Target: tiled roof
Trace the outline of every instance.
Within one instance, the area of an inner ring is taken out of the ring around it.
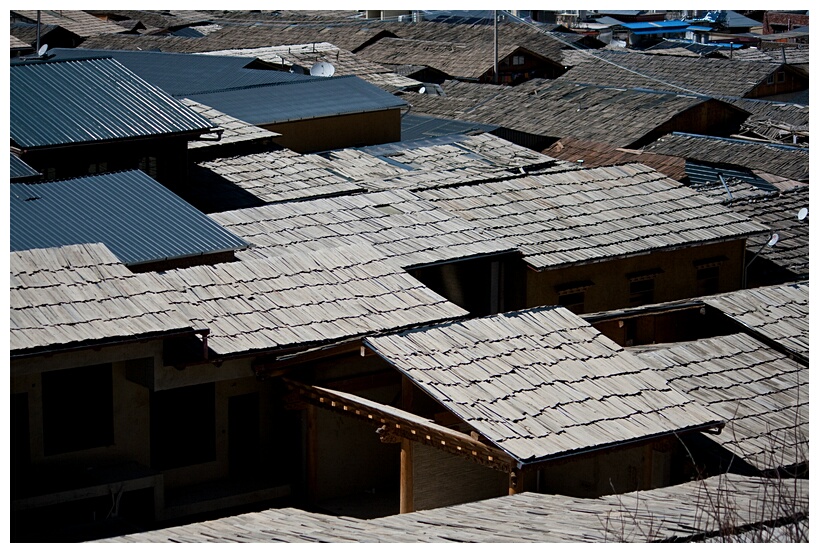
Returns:
[[[537,79],[516,87],[501,87],[471,83],[446,82],[443,87],[447,96],[436,96],[406,93],[404,96],[413,107],[413,112],[496,125],[536,135],[610,141],[616,147],[630,147],[643,141],[661,127],[679,129],[687,112],[718,101],[702,97],[569,83],[564,81]],[[720,104],[725,108],[730,109],[726,104]]]
[[[514,252],[514,246],[508,241],[473,224],[419,199],[409,191],[391,191],[276,204],[216,214],[211,216],[227,229],[243,237],[255,246],[239,256],[245,259],[275,255],[285,252],[292,253],[316,251],[327,248],[360,244],[372,244],[381,257],[395,266],[406,267],[453,261],[474,256]]]
[[[625,165],[550,173],[467,186],[419,191],[419,196],[512,240],[524,254],[526,262],[539,270],[635,255],[688,245],[738,239],[765,232],[767,228],[727,209],[710,199],[644,165]]]
[[[601,543],[684,541],[711,536],[713,540],[733,541],[739,529],[752,528],[743,540],[756,539],[781,529],[789,538],[782,541],[808,540],[806,523],[796,527],[793,523],[770,529],[765,525],[785,515],[789,521],[807,520],[809,505],[809,480],[795,480],[787,485],[762,478],[735,475],[731,473],[663,488],[588,499],[528,492],[470,503],[368,520],[306,512],[294,508],[270,509],[202,522],[104,539],[108,543],[298,542],[433,543]],[[703,514],[705,501],[720,505],[722,516]]]
[[[585,51],[567,50],[564,54],[563,63],[571,67],[568,72],[559,77],[559,81],[615,86],[627,88],[643,88],[680,93],[694,93],[712,96],[744,97],[760,84],[780,66],[776,63],[688,57],[647,55],[642,53],[605,50]]]
[[[363,187],[328,167],[326,160],[316,155],[302,155],[286,149],[243,155],[200,162],[191,174],[191,179],[197,187],[208,186],[210,181],[214,181],[210,186],[216,188],[210,192],[216,192],[221,188],[216,181],[226,181],[258,199],[261,203],[268,203],[336,195],[346,193],[361,191]]]
[[[498,125],[485,125],[478,123],[473,123],[452,119],[432,117],[411,113],[405,114],[402,118],[402,123],[401,134],[402,140],[412,140],[457,134],[469,134],[477,132],[490,132],[497,129]]]
[[[698,188],[698,191],[717,197],[729,208],[771,228],[780,237],[775,246],[761,250],[760,256],[792,271],[802,278],[807,278],[809,271],[809,217],[802,221],[797,218],[801,209],[809,207],[809,186],[801,186],[777,192],[766,192],[749,185],[743,187],[733,184],[730,187],[734,200],[729,200],[722,185],[705,188]],[[768,234],[748,238],[747,249],[756,252],[769,240]]]
[[[691,342],[640,347],[631,350],[668,380],[671,387],[695,399],[728,422],[721,433],[708,437],[760,470],[774,469],[808,461],[809,385],[808,367],[787,357],[745,334],[735,334]]]
[[[359,240],[355,246],[271,257],[166,271],[161,276],[162,281],[174,290],[163,298],[200,326],[209,327],[208,346],[219,356],[290,347],[322,344],[372,333],[405,328],[464,316],[468,313],[432,291],[400,269],[382,261],[383,255]]]
[[[23,148],[85,143],[179,134],[205,133],[211,126],[210,122],[155,87],[146,82],[115,60],[107,59],[12,64],[10,68],[10,128],[12,142]]]
[[[38,11],[41,23],[59,26],[70,31],[83,38],[104,34],[117,34],[126,31],[121,27],[96,17],[84,11],[77,10],[13,10],[12,13],[17,14],[34,22],[38,21]]]
[[[805,64],[809,64],[809,44],[801,44],[795,47],[783,44],[776,48],[758,49],[753,48],[736,50],[732,55],[735,59],[744,60],[764,60],[777,63],[783,63],[791,65]]]
[[[783,348],[807,360],[809,349],[809,319],[808,315],[809,285],[807,281],[743,290],[702,298],[706,304],[722,312],[760,337],[774,342]]]
[[[17,50],[21,49],[26,50],[33,50],[32,46],[20,39],[13,35],[10,35],[10,50]]]
[[[757,169],[777,175],[804,182],[809,180],[809,148],[760,143],[751,141],[677,133],[673,133],[662,137],[644,148],[645,152],[679,157],[698,161]]]
[[[168,289],[151,273],[133,274],[103,244],[84,244],[45,249],[35,249],[10,253],[10,349],[13,355],[119,340],[132,340],[160,334],[193,329],[193,323],[172,307],[160,294]]]
[[[396,367],[425,392],[493,443],[520,461],[529,462],[650,437],[717,424],[720,419],[672,388],[660,375],[565,308],[549,307],[462,321],[385,336],[365,338],[365,345]]]
[[[12,251],[96,242],[104,243],[122,263],[133,265],[226,252],[244,248],[247,244],[141,171],[134,170],[32,184],[10,183],[10,247]]]
[[[645,149],[636,149],[619,148],[612,144],[592,140],[564,137],[545,150],[545,154],[570,162],[578,163],[585,167],[597,167],[609,165],[639,163],[648,166],[673,179],[680,181],[686,176],[684,160],[675,156],[671,156],[646,152]]]
[[[213,127],[221,130],[222,134],[218,141],[208,140],[197,140],[189,141],[188,149],[218,148],[227,144],[246,143],[259,143],[270,144],[273,138],[282,135],[245,122],[230,116],[215,109],[183,97],[180,102],[205,118],[212,123]]]

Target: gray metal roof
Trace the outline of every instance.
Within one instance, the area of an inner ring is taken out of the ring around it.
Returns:
[[[365,344],[398,369],[425,392],[497,446],[521,462],[531,462],[666,434],[720,424],[720,419],[692,399],[671,388],[664,378],[646,364],[601,334],[582,319],[564,308],[548,307],[462,321],[385,336],[365,338]]]
[[[246,248],[247,243],[223,228],[170,191],[140,171],[127,171],[37,184],[11,183],[10,188],[10,246],[12,251],[87,243],[103,242],[124,264],[137,264]]]
[[[10,128],[11,140],[22,148],[30,148],[70,144],[75,144],[185,133],[202,133],[212,126],[210,122],[155,87],[147,83],[114,59],[57,62],[52,61],[10,64]]]
[[[30,179],[42,175],[38,171],[26,163],[18,156],[13,153],[10,153],[10,179],[13,181]]]
[[[229,543],[332,542],[399,543],[513,543],[518,542],[541,543],[601,543],[683,541],[710,536],[732,542],[733,533],[752,527],[755,535],[766,527],[762,523],[774,521],[784,516],[792,522],[779,528],[786,532],[794,530],[794,521],[807,520],[809,508],[809,480],[796,480],[786,485],[763,478],[724,474],[664,488],[593,498],[578,498],[529,492],[469,503],[368,520],[308,512],[292,508],[271,509],[100,540],[109,543],[192,543],[215,542]],[[722,509],[717,513],[703,512],[706,501],[713,501]],[[807,541],[807,528],[800,524],[801,534],[790,533],[791,541],[801,536]]]
[[[81,244],[56,248],[28,250],[10,253],[10,348],[13,355],[65,348],[82,344],[93,344],[109,340],[131,340],[164,333],[193,330],[193,323],[170,305],[160,294],[169,289],[152,273],[134,274],[102,244]]]
[[[708,437],[760,470],[775,469],[808,461],[809,437],[809,371],[807,366],[791,359],[746,334],[736,334],[691,342],[640,347],[630,350],[662,374],[673,388],[694,398],[728,422],[720,434]]]
[[[315,118],[401,108],[407,105],[404,100],[383,90],[356,76],[316,77],[310,80],[246,87],[209,93],[188,95],[190,99],[205,104],[234,117],[256,125],[273,124]]]
[[[55,49],[48,51],[58,60],[98,58],[113,58],[146,81],[175,97],[187,96],[193,94],[252,85],[310,80],[319,78],[306,75],[298,75],[271,69],[251,69],[247,68],[255,61],[255,57],[221,56],[183,53],[113,50],[92,50],[77,48],[73,49]]]

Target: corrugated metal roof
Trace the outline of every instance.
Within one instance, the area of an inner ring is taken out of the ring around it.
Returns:
[[[10,249],[14,251],[86,243],[103,242],[124,264],[136,264],[246,248],[247,243],[222,227],[145,174],[139,171],[127,171],[38,184],[12,183],[10,189]]]
[[[58,60],[98,58],[113,58],[146,81],[175,97],[187,96],[193,94],[261,84],[314,80],[320,78],[307,75],[298,75],[276,70],[250,69],[246,68],[257,58],[230,56],[215,56],[199,54],[139,51],[77,49],[55,49],[48,51]]]
[[[57,62],[30,62],[10,65],[10,132],[12,141],[23,148],[29,148],[106,141],[183,133],[198,133],[208,130],[212,126],[210,122],[158,89],[141,79],[117,61],[109,59]]]
[[[318,77],[303,81],[248,87],[203,94],[189,95],[190,99],[210,106],[236,118],[258,125],[281,123],[322,117],[402,108],[407,105],[405,101],[355,76],[327,77]]]
[[[365,338],[364,343],[405,375],[430,396],[497,446],[521,462],[532,462],[595,448],[615,446],[620,443],[718,424],[720,419],[687,396],[671,388],[657,372],[601,334],[582,319],[564,308],[548,307],[461,321],[384,336]]]
[[[30,166],[13,153],[10,153],[10,177],[11,181],[28,179],[42,175],[38,171]]]
[[[808,537],[809,483],[808,479],[786,482],[728,473],[663,488],[595,498],[576,498],[558,495],[528,492],[468,503],[396,515],[370,520],[307,512],[292,508],[272,509],[99,540],[108,543],[272,543],[290,542],[439,543],[563,543],[683,542],[706,536],[726,542],[734,541],[736,530],[754,528],[749,533],[758,538],[774,531],[761,523],[776,521],[784,516],[801,525],[795,535],[793,523],[776,528],[789,533],[790,541],[799,536]],[[719,501],[720,513],[703,514],[706,501]],[[753,541],[745,534],[742,541]]]
[[[709,183],[721,183],[720,176],[725,179],[737,179],[756,186],[764,190],[775,191],[776,187],[759,177],[749,169],[737,168],[731,168],[723,165],[698,162],[690,160],[685,160],[685,172],[692,186],[696,187]]]

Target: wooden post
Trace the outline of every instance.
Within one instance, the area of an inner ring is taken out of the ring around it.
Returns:
[[[400,513],[409,513],[414,511],[413,480],[413,445],[411,441],[407,439],[401,439],[401,445],[400,468]],[[406,376],[402,376],[402,409],[411,412],[413,393],[413,385]]]
[[[306,444],[307,494],[309,503],[314,503],[318,496],[318,489],[317,476],[318,472],[317,445],[317,407],[308,403],[306,410],[307,423],[306,434]]]
[[[413,443],[407,439],[402,439],[401,443],[400,472],[400,514],[414,512],[413,482]]]

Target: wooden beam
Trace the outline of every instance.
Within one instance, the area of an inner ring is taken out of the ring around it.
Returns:
[[[414,492],[413,469],[413,442],[407,439],[402,439],[401,447],[400,484],[400,514],[409,513],[414,511]]]
[[[312,504],[317,500],[318,494],[318,468],[317,439],[318,435],[317,422],[317,411],[315,405],[308,405],[306,411],[306,435],[306,447],[307,491],[308,499]]]

